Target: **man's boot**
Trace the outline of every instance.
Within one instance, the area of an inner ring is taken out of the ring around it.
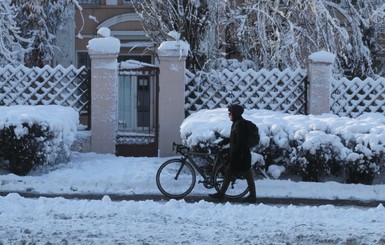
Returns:
[[[218,193],[210,194],[209,193],[209,197],[219,200],[223,200],[224,198],[224,194],[221,192],[216,192]]]

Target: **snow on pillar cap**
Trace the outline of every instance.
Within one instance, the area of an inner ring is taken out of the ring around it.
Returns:
[[[309,56],[309,60],[311,60],[313,62],[330,63],[334,63],[335,57],[335,55],[329,52],[325,51],[321,51],[313,53]]]
[[[167,35],[167,41],[176,41],[180,39],[180,33],[179,33],[175,31],[170,31]]]
[[[101,27],[98,31],[97,34],[102,37],[109,37],[111,36],[111,32],[109,28],[105,27]]]
[[[98,30],[98,35],[102,37],[100,37],[91,39],[88,43],[87,47],[89,51],[90,54],[118,54],[120,51],[120,40],[114,37],[111,37],[109,28],[103,27]]]
[[[158,48],[158,54],[161,56],[180,56],[187,57],[188,53],[190,49],[190,45],[187,42],[179,40],[177,41],[166,41],[162,42],[160,46]]]
[[[180,35],[178,32],[174,31],[170,31],[167,35],[167,41],[162,42],[158,48],[158,55],[161,56],[172,56],[187,57],[188,53],[190,49],[190,45],[186,42],[180,40]]]

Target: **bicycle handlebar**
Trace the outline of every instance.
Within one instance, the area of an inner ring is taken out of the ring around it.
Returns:
[[[180,153],[180,154],[184,155],[188,152],[191,152],[189,147],[186,146],[182,144],[178,144],[174,142],[173,143],[173,152],[175,149],[176,153]],[[220,146],[215,146],[211,149],[212,151],[212,153],[217,154],[221,153],[223,150],[224,149]],[[203,152],[199,152],[202,154],[203,154]]]
[[[173,152],[174,150],[178,153],[179,153],[183,154],[187,152],[189,148],[188,147],[181,144],[176,144],[178,143],[173,142]]]

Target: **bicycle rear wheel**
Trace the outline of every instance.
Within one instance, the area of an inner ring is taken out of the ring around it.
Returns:
[[[235,199],[240,198],[244,196],[248,193],[248,187],[246,179],[242,177],[232,177],[229,187],[225,193],[225,197],[231,199]],[[216,170],[214,174],[214,178],[215,184],[214,182],[215,189],[216,189],[218,193],[221,189],[223,182],[224,178],[225,166],[226,165],[222,164]]]
[[[163,163],[159,168],[156,175],[156,182],[157,186],[161,193],[168,197],[177,199],[182,198],[187,195],[191,192],[195,185],[196,179],[196,174],[192,166],[188,163],[180,159],[172,159]]]

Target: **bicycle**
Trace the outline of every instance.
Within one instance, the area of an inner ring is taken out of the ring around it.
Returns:
[[[223,182],[224,170],[228,161],[228,149],[223,149],[219,148],[215,149],[210,152],[206,152],[192,151],[187,147],[183,145],[173,143],[173,150],[182,155],[181,157],[168,160],[161,165],[158,170],[156,176],[156,184],[161,193],[170,198],[180,199],[188,195],[193,189],[196,183],[196,176],[198,174],[204,179],[198,182],[203,184],[205,188],[210,189],[214,188],[219,191]],[[230,185],[225,194],[225,198],[234,199],[240,198],[248,193],[247,181],[241,176],[236,176],[231,180]],[[200,157],[207,165],[203,167],[200,167],[194,157]],[[252,167],[257,170],[256,163]]]

